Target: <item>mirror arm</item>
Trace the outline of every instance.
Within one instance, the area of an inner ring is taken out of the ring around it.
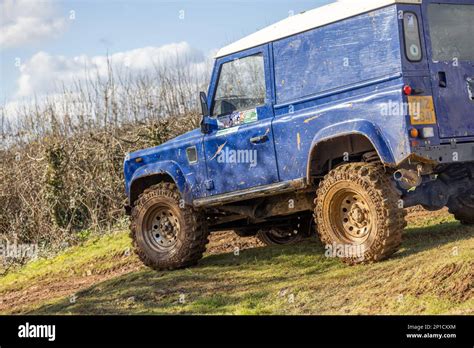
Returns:
[[[201,110],[203,117],[208,116],[209,114],[209,109],[207,101],[207,97],[205,92],[200,92],[200,96]]]

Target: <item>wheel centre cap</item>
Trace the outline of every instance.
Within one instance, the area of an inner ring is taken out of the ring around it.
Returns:
[[[173,231],[173,227],[169,219],[167,218],[163,218],[160,223],[160,229],[165,235],[169,237],[172,233]]]
[[[351,210],[350,215],[354,222],[360,223],[365,220],[365,215],[362,209],[356,205],[354,205]]]

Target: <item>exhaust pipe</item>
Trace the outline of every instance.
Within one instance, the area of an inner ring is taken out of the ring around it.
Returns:
[[[412,188],[417,187],[422,183],[422,179],[418,172],[414,170],[402,169],[398,169],[394,174],[394,179],[399,183],[402,188],[407,190]]]

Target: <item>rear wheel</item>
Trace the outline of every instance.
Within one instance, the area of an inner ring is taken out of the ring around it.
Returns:
[[[457,220],[466,225],[470,225],[474,224],[474,189],[473,189],[462,196],[456,197],[450,200],[448,203],[449,212],[454,215]]]
[[[171,183],[160,183],[144,191],[136,202],[132,211],[131,224],[131,236],[133,240],[136,252],[143,263],[148,266],[157,270],[183,268],[195,264],[202,256],[208,241],[208,233],[205,222],[199,213],[188,207],[180,207],[180,195],[175,185]]]
[[[400,196],[393,183],[381,164],[371,163],[352,163],[339,166],[330,172],[321,183],[317,192],[315,215],[319,235],[321,240],[326,247],[327,256],[339,257],[345,262],[350,264],[363,263],[382,260],[396,252],[401,242],[401,236],[406,223],[404,218],[406,213],[400,204]]]

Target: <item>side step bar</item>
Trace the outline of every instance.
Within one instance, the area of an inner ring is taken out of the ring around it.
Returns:
[[[233,202],[274,195],[306,188],[306,182],[305,178],[299,179],[262,186],[218,195],[200,198],[193,201],[193,206],[197,207],[210,206],[218,206]]]

